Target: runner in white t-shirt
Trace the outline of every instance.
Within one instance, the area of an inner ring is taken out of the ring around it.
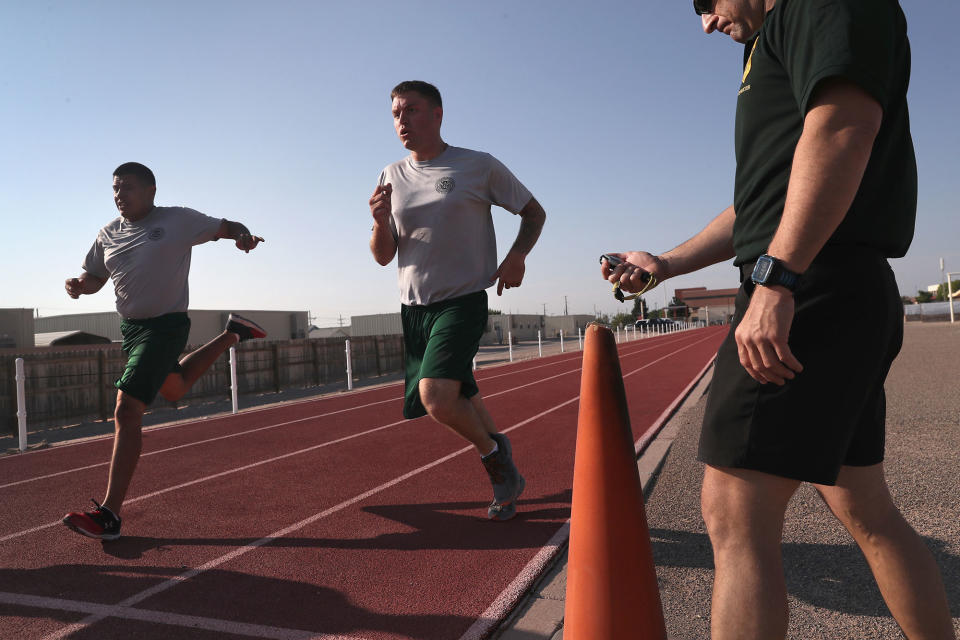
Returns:
[[[180,359],[189,334],[188,281],[192,246],[221,238],[235,239],[237,248],[247,252],[263,241],[240,223],[211,217],[188,208],[155,206],[156,180],[151,170],[140,163],[126,163],[115,169],[113,182],[114,200],[121,215],[102,228],[83,262],[83,274],[66,280],[66,292],[73,298],[98,292],[110,278],[114,283],[117,310],[122,317],[123,351],[129,356],[125,370],[115,385],[118,390],[115,412],[115,440],[105,499],[92,511],[67,513],[63,524],[87,537],[110,540],[120,537],[120,510],[140,455],[142,416],[158,392],[171,402],[183,396],[219,356],[239,341],[267,336],[265,331],[253,322],[234,314],[229,315],[224,332],[206,345]]]
[[[410,155],[384,169],[369,204],[374,221],[370,246],[377,263],[387,266],[397,255],[405,349],[406,389],[403,413],[408,419],[428,415],[475,445],[493,485],[494,499],[488,510],[489,519],[506,520],[516,515],[515,503],[526,483],[513,462],[510,440],[499,432],[485,407],[472,372],[472,361],[487,323],[487,288],[497,281],[498,296],[506,288],[520,286],[525,272],[525,259],[541,232],[546,215],[539,203],[502,163],[489,154],[450,146],[439,136],[443,113],[441,96],[435,86],[418,80],[400,83],[391,93],[395,130]],[[522,217],[517,239],[501,263],[497,264],[495,233],[490,206],[496,205]]]

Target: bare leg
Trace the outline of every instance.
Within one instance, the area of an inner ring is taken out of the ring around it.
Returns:
[[[493,422],[485,408],[480,413],[474,403],[460,394],[461,381],[448,379],[422,378],[419,384],[420,397],[429,415],[436,421],[446,426],[473,444],[481,455],[486,455],[493,450],[495,443],[490,437],[486,421],[492,426]]]
[[[787,595],[782,565],[781,542],[785,508],[800,482],[754,471],[714,467],[707,465],[702,490],[702,512],[713,547],[715,571],[711,618],[712,640],[766,640],[785,637],[788,623]]]
[[[470,401],[477,413],[487,433],[490,434],[499,433],[492,417],[488,411],[479,392],[470,398]]]
[[[169,401],[176,401],[188,392],[193,385],[216,361],[220,356],[239,341],[239,337],[235,333],[223,332],[211,341],[183,358],[180,362],[182,372],[172,373],[168,376],[160,390],[160,394]]]
[[[147,407],[144,403],[121,390],[118,393],[115,411],[115,436],[114,447],[110,466],[106,496],[103,501],[103,506],[111,510],[114,514],[119,515],[123,502],[141,453],[141,435],[142,417]]]
[[[882,463],[867,467],[842,467],[836,486],[814,485],[831,510],[851,534],[864,554],[887,605],[906,636],[911,640],[955,639],[953,626],[943,583],[933,557],[921,538],[904,519],[892,501],[886,484]]]

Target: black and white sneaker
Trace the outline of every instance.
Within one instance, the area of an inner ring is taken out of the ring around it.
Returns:
[[[237,314],[230,313],[225,327],[225,331],[237,334],[241,342],[253,339],[265,338],[268,334],[264,329],[254,322]]]

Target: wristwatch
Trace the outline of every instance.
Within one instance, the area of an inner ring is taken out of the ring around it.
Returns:
[[[752,273],[751,279],[755,284],[763,286],[783,286],[792,292],[795,291],[800,281],[800,274],[793,272],[786,268],[782,261],[769,255],[765,254],[758,258]]]

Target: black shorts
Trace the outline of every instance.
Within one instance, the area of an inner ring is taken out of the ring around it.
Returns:
[[[402,305],[401,312],[405,350],[405,393],[403,411],[404,417],[410,419],[420,417],[427,413],[419,395],[419,381],[423,378],[453,379],[461,382],[461,395],[471,399],[479,390],[472,371],[473,359],[478,350],[480,340],[487,326],[488,304],[486,290],[481,291],[423,306]]]
[[[807,482],[834,485],[842,465],[865,466],[881,463],[884,455],[885,411],[884,380],[901,347],[903,335],[903,307],[893,272],[883,257],[870,249],[826,247],[805,273],[795,295],[796,309],[787,344],[805,369],[782,386],[754,381],[740,364],[734,333],[744,314],[755,284],[748,277],[753,265],[744,265],[731,330],[719,349],[701,434],[698,459],[708,465],[755,470]]]

